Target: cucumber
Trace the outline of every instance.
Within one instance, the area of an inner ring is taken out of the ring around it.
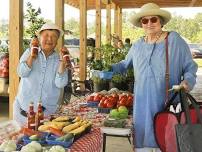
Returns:
[[[36,141],[40,139],[39,138],[37,135],[33,135],[28,138],[32,141]]]
[[[67,133],[67,134],[58,138],[56,138],[56,141],[67,141],[71,140],[74,136],[72,133]]]

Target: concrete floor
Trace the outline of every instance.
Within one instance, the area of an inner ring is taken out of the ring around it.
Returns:
[[[133,152],[133,150],[132,146],[129,142],[127,138],[119,137],[111,137],[107,136],[106,143],[106,151],[104,152]]]

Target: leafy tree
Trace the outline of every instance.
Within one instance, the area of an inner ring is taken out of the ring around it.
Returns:
[[[8,36],[8,24],[7,20],[2,20],[0,24],[0,38],[4,37],[3,38],[9,37]]]
[[[27,8],[26,13],[24,17],[28,23],[28,28],[24,31],[26,32],[25,35],[27,34],[27,36],[33,38],[35,36],[35,32],[41,28],[41,27],[45,22],[43,18],[39,17],[40,13],[41,15],[41,10],[39,7],[37,10],[33,8],[32,4],[29,1],[27,4]]]
[[[77,19],[72,18],[68,20],[65,24],[65,29],[67,29],[73,32],[72,35],[74,37],[79,38],[80,32],[79,25],[79,21],[75,20]]]

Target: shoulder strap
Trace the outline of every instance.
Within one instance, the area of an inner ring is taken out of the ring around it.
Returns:
[[[169,62],[168,47],[168,38],[169,32],[168,32],[165,38],[165,42],[166,54],[166,71],[165,75],[166,83],[166,91],[165,89],[166,93],[165,100],[165,105],[167,105],[169,98],[168,100],[169,90],[168,92],[169,88]]]

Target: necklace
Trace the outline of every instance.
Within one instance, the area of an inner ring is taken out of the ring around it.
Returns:
[[[161,32],[157,34],[155,40],[154,41],[150,41],[150,42],[148,40],[148,36],[145,36],[145,42],[149,43],[155,43],[157,42],[163,33],[163,31],[161,31]]]

